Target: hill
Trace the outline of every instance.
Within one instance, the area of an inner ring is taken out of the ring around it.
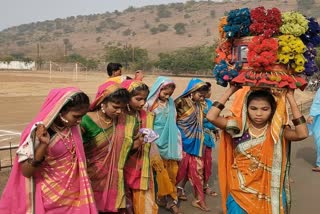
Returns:
[[[113,45],[121,47],[126,46],[138,47],[147,49],[151,58],[156,58],[159,53],[164,52],[170,52],[185,47],[189,47],[201,45],[213,45],[217,39],[217,26],[219,22],[219,18],[232,9],[244,7],[253,8],[259,6],[263,6],[267,8],[277,7],[282,11],[287,11],[300,9],[315,14],[319,7],[319,2],[312,0],[301,1],[289,0],[280,1],[276,0],[263,0],[247,1],[235,0],[233,1],[225,1],[220,3],[209,1],[199,1],[201,2],[189,1],[186,3],[174,3],[166,5],[147,6],[139,8],[130,7],[123,11],[108,12],[101,14],[94,14],[86,16],[79,15],[75,17],[73,16],[63,19],[57,19],[34,23],[20,25],[6,29],[0,32],[0,56],[15,54],[20,54],[35,59],[39,54],[43,59],[57,60],[71,53],[76,53],[86,57],[97,59],[103,59],[105,52],[105,47],[109,45]],[[306,6],[301,8],[302,1]],[[308,3],[312,2],[311,7]]]

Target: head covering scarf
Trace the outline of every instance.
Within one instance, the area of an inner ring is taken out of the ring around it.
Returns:
[[[202,158],[203,152],[203,143],[204,139],[203,128],[203,107],[200,102],[194,103],[188,96],[206,84],[205,82],[196,78],[194,78],[189,81],[187,88],[185,90],[175,101],[177,112],[177,124],[181,133],[183,146],[183,150],[189,154],[197,156]]]
[[[182,148],[181,135],[179,130],[176,124],[176,111],[173,99],[169,97],[167,106],[165,110],[167,112],[159,112],[159,114],[156,114],[154,124],[154,131],[160,135],[160,138],[156,141],[161,157],[168,160],[181,160],[182,156]],[[153,107],[158,99],[160,93],[163,87],[167,86],[169,84],[175,84],[170,78],[160,76],[153,85],[150,90],[150,92],[146,102],[147,110],[153,110]]]
[[[33,158],[36,140],[34,136],[36,123],[43,123],[46,127],[50,127],[53,122],[64,105],[71,100],[73,96],[81,92],[79,89],[71,87],[67,88],[57,88],[50,91],[45,101],[36,117],[29,124],[22,133],[20,144],[14,164],[7,184],[3,192],[0,202],[0,213],[35,213],[40,214],[48,212],[69,213],[97,213],[94,202],[93,195],[85,168],[85,155],[83,149],[79,126],[75,126],[71,128],[72,137],[75,144],[75,153],[76,157],[73,163],[72,174],[68,174],[64,177],[65,181],[55,184],[55,188],[50,185],[53,183],[44,183],[44,179],[52,179],[52,177],[43,178],[41,173],[45,173],[45,176],[51,173],[42,169],[29,179],[22,175],[22,170],[20,164],[18,163],[29,158]],[[65,192],[68,187],[68,180],[80,182],[72,185],[80,186],[76,195],[70,194],[67,199]],[[56,136],[57,140],[51,141],[48,147],[48,157],[50,151],[57,150],[61,140]],[[67,149],[64,147],[58,151],[61,153],[68,153]],[[68,172],[55,172],[57,176]],[[58,193],[49,188],[54,188]],[[45,204],[47,205],[45,211]],[[42,167],[48,167],[47,165]]]
[[[109,81],[99,86],[94,100],[91,104],[89,110],[91,111],[101,104],[102,101],[108,96],[114,92],[122,88],[120,84],[116,82],[112,81]]]
[[[232,117],[228,118],[226,130],[222,131],[220,140],[219,153],[219,164],[218,168],[219,182],[222,198],[222,206],[225,213],[228,205],[228,210],[235,205],[240,207],[250,213],[256,213],[262,210],[266,213],[272,213],[287,205],[287,210],[290,205],[290,200],[288,176],[288,147],[287,142],[283,136],[283,127],[287,122],[287,113],[284,101],[285,97],[284,93],[275,98],[277,103],[276,110],[262,143],[256,144],[259,140],[254,140],[248,141],[249,136],[246,132],[248,128],[247,99],[252,90],[250,90],[243,96],[244,100],[236,99],[233,103],[234,106],[239,106],[240,110]],[[253,156],[261,155],[258,161],[265,167],[257,168],[257,172],[262,174],[255,174],[255,171],[248,173],[249,169],[244,167],[251,159],[247,157],[242,159],[243,164],[237,162],[235,154],[239,154],[234,151],[249,152]],[[254,190],[269,197],[269,200],[261,200],[253,195]],[[249,204],[256,203],[260,208],[259,210]],[[285,197],[286,205],[280,200],[280,196]],[[235,149],[243,142],[247,143],[237,150]],[[240,172],[234,169],[238,166],[242,168]],[[257,153],[256,148],[260,148],[261,151]],[[245,188],[253,190],[251,191],[242,190]],[[246,149],[246,145],[249,145]]]

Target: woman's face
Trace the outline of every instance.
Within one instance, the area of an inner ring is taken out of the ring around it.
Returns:
[[[269,102],[263,99],[254,99],[249,103],[248,108],[248,115],[250,120],[253,125],[257,128],[263,127],[268,121],[271,116],[272,112],[271,106]]]
[[[137,94],[132,97],[131,98],[129,102],[130,108],[137,111],[141,110],[144,106],[145,105],[148,94],[148,91],[138,91]]]
[[[61,112],[61,116],[66,120],[69,122],[61,122],[65,125],[63,126],[70,127],[75,126],[80,124],[82,118],[88,111],[89,106],[85,105],[79,109],[79,107],[74,108],[70,108],[69,111],[65,112]]]
[[[119,116],[123,110],[126,106],[126,103],[122,102],[118,103],[109,101],[109,102],[102,104],[101,103],[101,108],[103,108],[105,112],[105,115],[110,118],[113,119]]]
[[[163,88],[160,92],[159,97],[158,99],[164,102],[168,100],[169,98],[170,97],[171,97],[174,91],[174,88]]]
[[[191,96],[193,101],[195,102],[199,102],[204,101],[206,94],[206,92],[198,91],[196,91],[192,93]]]

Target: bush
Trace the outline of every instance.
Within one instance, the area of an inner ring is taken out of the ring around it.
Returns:
[[[185,14],[184,17],[186,19],[191,17],[189,14]]]
[[[187,25],[183,23],[176,23],[174,26],[175,32],[176,30],[176,34],[180,34],[180,35],[185,33],[186,31],[185,26]]]
[[[122,32],[123,37],[124,36],[128,36],[131,35],[132,31],[131,29],[127,28],[126,30]]]
[[[157,34],[159,31],[160,30],[156,27],[152,27],[150,30],[151,33],[153,34]]]
[[[168,27],[168,25],[164,24],[159,24],[158,27],[159,32],[163,32],[167,31]]]
[[[171,17],[171,13],[167,8],[165,5],[161,5],[156,9],[158,9],[157,14],[159,18],[166,18]]]

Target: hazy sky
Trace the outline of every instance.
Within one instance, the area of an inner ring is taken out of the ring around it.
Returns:
[[[138,7],[147,5],[160,4],[166,4],[174,2],[185,2],[188,0],[1,0],[0,17],[0,30],[17,25],[40,21],[51,20],[58,18],[64,18],[70,16],[85,15],[99,13],[103,13],[107,11],[112,12],[116,10],[122,11],[130,6]]]

